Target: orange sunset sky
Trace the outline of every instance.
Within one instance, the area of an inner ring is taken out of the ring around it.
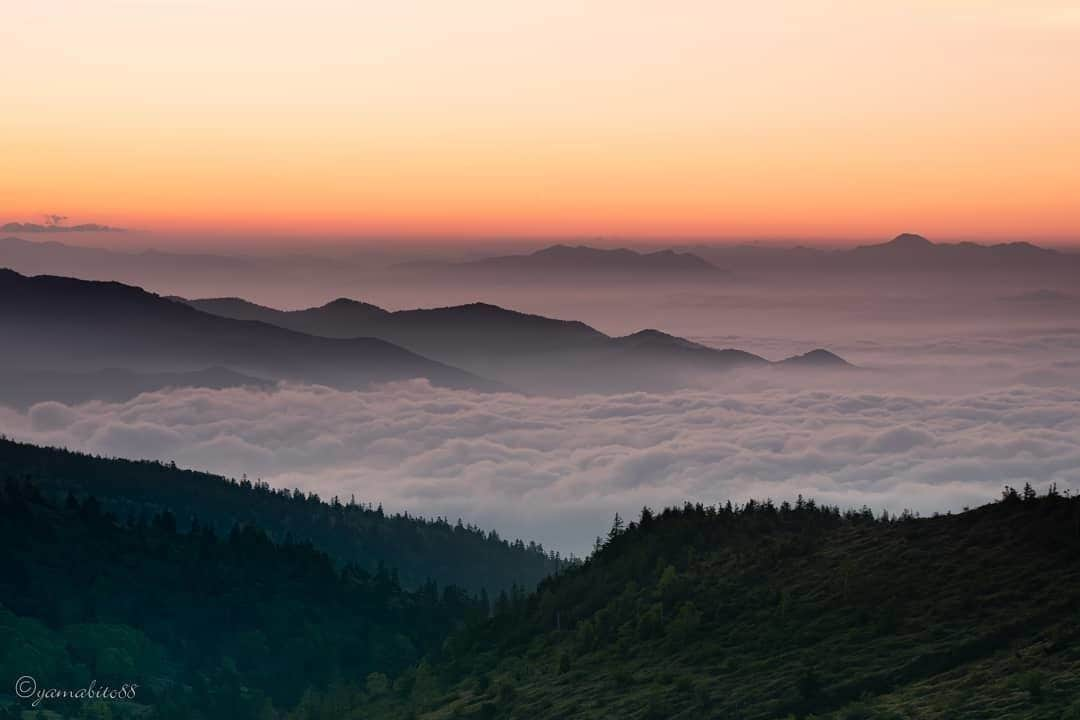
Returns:
[[[0,15],[0,221],[39,221],[43,213],[162,232],[301,233],[334,236],[537,236],[882,238],[910,228],[936,238],[1080,240],[1080,5],[1074,2],[948,0],[912,2],[514,0],[279,2],[268,0],[39,0],[5,3]]]

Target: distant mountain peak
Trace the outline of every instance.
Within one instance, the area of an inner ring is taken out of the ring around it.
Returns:
[[[698,350],[709,350],[707,346],[651,328],[647,328],[625,336],[614,338],[615,342],[623,345],[635,347],[651,346],[653,347],[664,346]]]
[[[902,233],[893,238],[888,244],[893,246],[914,247],[932,247],[934,244],[922,235],[911,233]]]
[[[661,340],[670,341],[679,339],[674,336],[654,328],[646,328],[627,335],[622,338],[628,340]]]
[[[331,310],[357,310],[361,309],[377,315],[388,313],[384,309],[373,304],[345,297],[340,297],[325,304],[319,308],[312,308],[307,310],[316,310],[320,309]]]
[[[550,318],[542,318],[542,316],[533,316],[526,313],[510,309],[491,303],[480,301],[475,301],[469,303],[453,306],[438,308],[430,308],[429,310],[458,313],[466,315],[476,315],[499,316],[511,318],[526,318],[533,317],[547,320]]]
[[[805,366],[810,367],[851,367],[850,363],[832,352],[822,348],[818,348],[800,355],[793,356],[782,361],[784,364]]]

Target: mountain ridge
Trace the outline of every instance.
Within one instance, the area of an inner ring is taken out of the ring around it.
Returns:
[[[611,391],[676,387],[695,374],[749,367],[851,368],[850,364],[831,353],[814,355],[805,359],[788,358],[773,362],[749,352],[733,348],[714,348],[650,328],[623,336],[610,336],[580,321],[562,320],[511,310],[487,303],[388,312],[374,306],[350,300],[363,310],[352,316],[326,317],[330,304],[303,310],[277,311],[236,299],[185,300],[206,312],[223,312],[236,317],[255,317],[300,331],[336,337],[363,335],[382,338],[406,348],[521,389],[541,392],[559,387]]]
[[[1080,271],[1080,255],[1069,254],[1023,241],[982,244],[968,241],[952,243],[937,243],[915,233],[902,233],[887,241],[848,248],[827,249],[800,245],[792,247],[749,244],[679,246],[726,267],[734,273],[750,271],[760,273],[800,271],[886,273],[916,271],[943,271],[964,273],[1050,271],[1065,273]]]
[[[444,273],[483,276],[495,279],[502,273],[507,280],[524,281],[550,281],[557,282],[570,278],[581,278],[593,274],[600,278],[619,278],[639,281],[683,279],[688,280],[710,280],[724,277],[729,273],[705,259],[690,252],[681,252],[671,249],[643,252],[627,248],[599,248],[583,245],[555,244],[524,254],[502,255],[461,262],[420,262],[400,263],[391,267],[392,271],[405,272]],[[532,273],[547,273],[547,277],[538,277]]]
[[[252,376],[326,384],[343,389],[359,389],[372,383],[426,377],[435,385],[478,390],[505,389],[501,385],[376,338],[333,339],[309,335],[266,323],[220,317],[122,283],[49,276],[29,277],[0,268],[0,328],[18,340],[17,349],[2,360],[4,366],[60,371],[121,367],[141,372],[185,372],[218,365]]]

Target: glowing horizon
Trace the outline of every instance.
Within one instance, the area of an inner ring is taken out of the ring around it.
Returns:
[[[495,2],[358,4],[318,0],[302,8],[235,0],[211,9],[194,2],[102,3],[44,0],[6,9],[0,56],[8,70],[0,86],[0,220],[38,221],[48,211],[84,221],[163,232],[337,236],[450,237],[792,238],[885,239],[908,229],[935,239],[1052,239],[1077,242],[1080,228],[1080,93],[1070,83],[1080,75],[1080,11],[1064,2],[811,2],[779,0],[751,9],[734,3],[694,2],[664,11],[643,2],[508,4]]]

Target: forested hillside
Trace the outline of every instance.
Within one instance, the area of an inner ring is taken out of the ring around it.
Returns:
[[[458,536],[504,548],[500,557],[544,557],[450,525],[381,516],[376,510],[314,500],[151,463],[127,463],[4,443],[4,490],[0,528],[0,669],[10,677],[33,673],[62,688],[89,681],[140,682],[139,702],[109,705],[111,717],[313,720],[436,720],[454,718],[683,718],[882,720],[1080,720],[1080,497],[1007,488],[1000,501],[974,510],[925,518],[845,511],[808,501],[672,508],[614,524],[587,562],[565,566],[529,594],[520,585],[499,593],[470,593],[427,583],[404,590],[389,562],[370,569],[322,554],[296,528],[334,527],[351,517],[452,542]],[[165,509],[186,492],[242,522],[220,532],[201,514],[183,521]],[[93,703],[50,706],[66,717],[105,717]],[[278,543],[251,521],[260,517],[277,520]],[[419,545],[418,558],[441,549]],[[278,516],[259,505],[289,508]],[[44,479],[40,488],[22,476]]]
[[[220,718],[264,720],[299,703],[305,694],[346,678],[367,679],[373,687],[388,684],[429,654],[437,655],[448,632],[458,624],[487,617],[487,596],[473,597],[450,586],[441,590],[432,582],[413,592],[403,590],[393,572],[382,569],[372,574],[351,564],[339,570],[327,555],[306,544],[275,544],[258,528],[240,525],[221,537],[202,523],[182,532],[170,512],[124,522],[104,511],[94,497],[53,504],[32,485],[7,480],[0,492],[0,673],[7,680],[30,675],[44,688],[81,688],[93,680],[100,686],[139,685],[134,697],[123,703],[109,703],[109,713],[128,712],[157,719]],[[54,701],[44,706],[70,717],[98,717],[101,703]]]
[[[335,498],[324,501],[316,495],[281,489],[243,479],[239,481],[153,462],[100,458],[53,448],[44,448],[0,438],[0,478],[30,479],[45,493],[62,498],[70,491],[78,496],[92,495],[121,518],[170,511],[183,529],[195,518],[225,533],[238,523],[257,525],[277,540],[309,541],[341,563],[353,563],[371,573],[380,565],[396,569],[404,587],[416,588],[429,579],[466,588],[473,593],[528,588],[558,569],[563,561],[536,544],[502,540],[496,533],[442,519],[429,520],[404,514],[387,514],[377,507]]]
[[[435,671],[441,681],[437,691],[377,699],[344,718],[686,718],[892,720],[1031,718],[1066,720],[1080,719],[1080,499],[1052,494],[1038,498],[1029,490],[1007,492],[1001,502],[960,514],[921,519],[910,516],[875,518],[869,511],[845,513],[810,502],[668,509],[656,516],[647,511],[625,528],[618,521],[595,556],[582,566],[544,582],[526,603],[505,609],[488,624],[455,635]]]

